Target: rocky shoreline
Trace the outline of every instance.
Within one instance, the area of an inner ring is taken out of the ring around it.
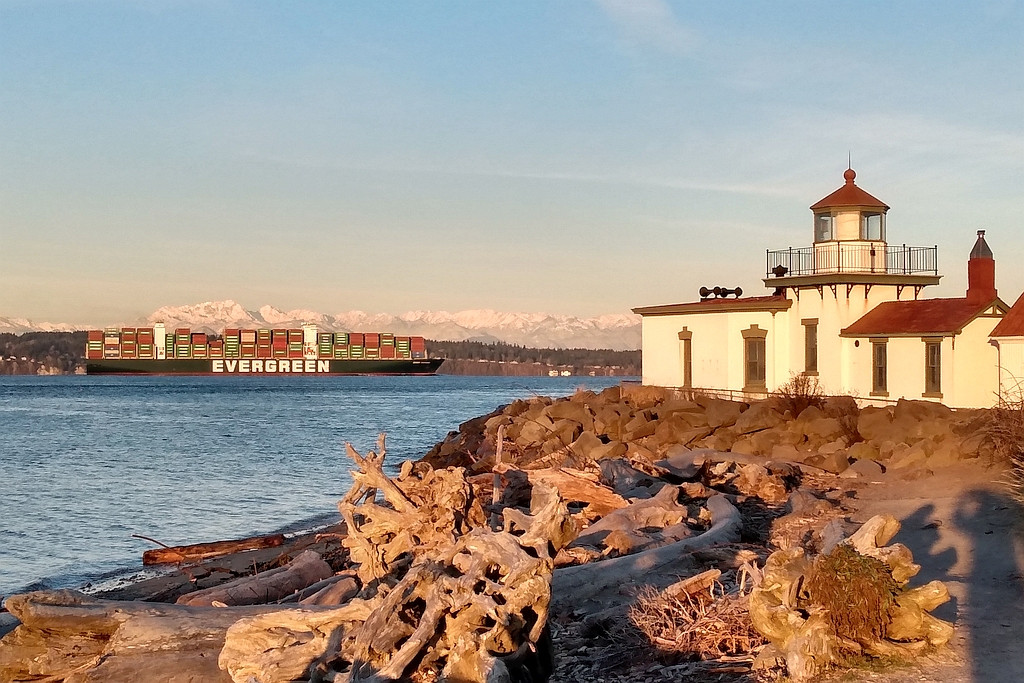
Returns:
[[[869,520],[855,521],[858,496],[875,487],[903,487],[948,472],[961,481],[990,479],[1002,472],[987,411],[953,411],[931,402],[903,401],[886,408],[859,408],[851,399],[788,395],[750,404],[626,385],[564,398],[521,400],[463,424],[395,479],[383,476],[371,455],[354,454],[356,486],[341,506],[346,525],[289,540],[286,545],[183,564],[177,571],[81,600],[66,592],[24,595],[7,603],[26,623],[0,641],[0,682],[45,675],[54,680],[113,680],[109,663],[126,657],[117,642],[118,626],[94,644],[96,663],[65,650],[80,639],[73,627],[61,632],[54,624],[85,608],[108,615],[115,600],[186,605],[226,605],[221,612],[261,602],[260,615],[303,605],[306,627],[289,622],[292,633],[304,633],[312,614],[348,609],[341,632],[359,632],[351,606],[382,609],[397,585],[430,585],[414,570],[439,552],[457,567],[468,539],[485,537],[550,587],[539,591],[502,580],[482,594],[497,605],[530,594],[515,614],[545,614],[535,629],[504,631],[505,646],[490,645],[469,680],[490,680],[498,661],[507,672],[525,671],[514,653],[527,650],[532,680],[656,680],[689,675],[712,681],[769,678],[797,660],[755,633],[739,638],[727,629],[693,653],[692,634],[670,647],[639,627],[636,610],[642,596],[653,611],[666,593],[700,603],[699,610],[722,610],[746,620],[747,601],[761,599],[742,586],[749,577],[767,572],[778,552],[823,557]],[[451,624],[472,611],[477,595],[437,624],[441,640],[425,639],[417,664],[403,673],[427,681],[456,665],[449,649],[467,634],[496,633],[476,625],[456,634]],[[322,652],[306,662],[289,644],[277,643],[278,659],[300,657],[301,680],[360,680],[357,665],[325,664]],[[253,671],[248,650],[229,657],[231,626],[203,666],[210,680],[245,680],[238,671]],[[876,638],[871,646],[930,650],[941,638],[903,636],[896,641]],[[700,591],[720,592],[713,604],[679,586],[681,579],[718,572]],[[891,535],[863,551],[877,554],[895,575],[906,555],[884,549]],[[279,590],[272,600],[240,598],[259,579],[259,591]],[[834,664],[819,657],[806,671],[816,675]],[[542,547],[523,542],[523,532],[547,539]],[[408,504],[398,529],[385,523]],[[270,676],[280,662],[252,680],[294,680]],[[43,665],[31,655],[42,648],[52,653]],[[735,619],[704,614],[737,628]],[[156,649],[175,652],[172,638]],[[372,649],[393,669],[395,660]],[[124,681],[140,672],[127,665]],[[408,634],[391,643],[400,651]],[[196,665],[181,649],[179,661]],[[502,538],[518,538],[516,551]],[[554,658],[540,656],[549,644]]]

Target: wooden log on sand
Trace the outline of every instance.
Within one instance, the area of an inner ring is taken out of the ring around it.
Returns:
[[[194,562],[224,555],[253,550],[277,547],[284,544],[286,538],[281,534],[271,534],[239,539],[179,546],[170,546],[148,550],[143,553],[143,565],[148,566],[158,564],[168,564],[186,562]]]

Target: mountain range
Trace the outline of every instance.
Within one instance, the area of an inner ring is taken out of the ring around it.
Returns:
[[[387,331],[399,335],[417,335],[436,340],[498,342],[541,348],[579,348],[625,350],[639,349],[641,338],[639,317],[629,314],[611,314],[588,318],[540,313],[509,313],[490,310],[470,310],[451,313],[444,311],[411,311],[399,315],[366,313],[362,311],[328,314],[307,310],[282,310],[268,304],[252,311],[231,300],[159,308],[144,319],[121,322],[122,326],[146,326],[162,321],[168,328],[187,327],[193,330],[220,333],[226,328],[294,327],[313,322],[323,331]],[[23,319],[0,317],[0,332],[69,331],[82,328],[71,325],[33,322]]]

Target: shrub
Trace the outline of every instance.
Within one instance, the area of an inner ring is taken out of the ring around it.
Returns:
[[[992,420],[986,431],[994,442],[996,454],[1006,460],[1010,467],[1007,482],[1010,488],[1010,494],[1018,503],[1024,503],[1024,399],[1011,400],[1001,396],[998,406],[992,412]]]
[[[785,383],[778,388],[771,396],[775,409],[782,413],[789,411],[792,416],[796,417],[808,407],[813,406],[824,409],[825,401],[825,396],[820,387],[817,377],[800,373],[796,373]]]

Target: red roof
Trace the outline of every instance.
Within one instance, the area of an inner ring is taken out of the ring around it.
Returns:
[[[1015,337],[1024,336],[1024,294],[1022,294],[1002,319],[992,332],[990,336],[995,337]]]
[[[854,207],[852,206],[879,208],[887,211],[890,207],[854,184],[856,173],[851,169],[847,169],[844,174],[846,184],[811,206],[811,210],[842,207]]]
[[[710,298],[695,302],[633,308],[633,313],[641,315],[665,315],[728,311],[773,311],[786,310],[792,306],[792,301],[783,296],[769,295],[765,296],[738,298]]]
[[[842,336],[852,337],[863,336],[895,336],[904,335],[913,336],[931,334],[958,334],[972,320],[987,309],[995,305],[1005,310],[1005,306],[999,299],[982,303],[970,302],[965,298],[947,298],[909,301],[893,301],[881,303],[841,332]]]

